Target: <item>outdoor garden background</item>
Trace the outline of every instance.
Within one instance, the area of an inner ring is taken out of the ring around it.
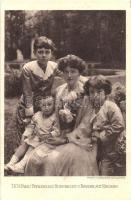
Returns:
[[[62,56],[69,54],[74,54],[79,56],[87,62],[87,68],[83,75],[88,76],[96,74],[102,74],[108,76],[113,83],[118,81],[125,85],[126,53],[126,15],[125,11],[120,10],[106,11],[91,10],[86,11],[82,10],[78,11],[63,10],[55,11],[37,11],[14,10],[10,11],[5,11],[5,147],[5,162],[6,164],[17,146],[17,138],[15,122],[15,117],[16,107],[22,91],[21,82],[21,70],[24,63],[32,59],[35,59],[32,46],[35,38],[39,36],[44,35],[52,39],[56,45],[57,49],[54,55],[54,59],[56,60]],[[56,78],[54,84],[54,88],[64,82],[60,78]]]

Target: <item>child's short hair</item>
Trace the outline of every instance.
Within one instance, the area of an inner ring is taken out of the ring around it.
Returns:
[[[85,83],[84,88],[84,92],[85,90],[86,95],[89,95],[89,88],[91,87],[95,88],[99,90],[99,89],[103,89],[105,91],[105,95],[107,95],[111,93],[112,87],[111,82],[104,77],[106,76],[100,75],[96,75],[98,76],[93,76],[88,79]]]
[[[60,58],[58,62],[58,69],[63,72],[64,72],[64,69],[69,66],[69,67],[73,68],[78,69],[81,74],[85,69],[86,65],[85,61],[77,56],[73,55],[67,55],[67,56]]]
[[[121,101],[125,101],[126,99],[126,90],[124,86],[119,82],[117,82],[113,84],[112,88],[111,97],[115,99],[114,100],[118,105]]]
[[[51,49],[53,51],[57,50],[56,49],[55,45],[52,40],[44,36],[39,36],[41,37],[36,38],[34,42],[34,51],[35,51],[39,48],[43,48],[43,47],[47,49]]]

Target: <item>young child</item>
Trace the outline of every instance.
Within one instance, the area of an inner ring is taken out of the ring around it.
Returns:
[[[109,94],[109,99],[113,101],[119,106],[123,116],[125,123],[126,125],[126,90],[124,86],[119,82],[115,82],[117,83],[114,83],[112,87],[112,91],[110,95]]]
[[[85,84],[84,88],[86,93],[89,97],[94,110],[94,115],[91,120],[92,128],[92,140],[97,139],[98,145],[99,164],[100,174],[103,175],[108,176],[115,175],[115,162],[117,158],[116,146],[116,142],[122,132],[123,132],[124,128],[124,122],[122,114],[120,110],[120,109],[115,102],[107,100],[108,95],[111,93],[111,89],[112,89],[110,81],[105,78],[104,76],[100,75],[96,76],[94,76],[90,78],[89,79]]]
[[[19,141],[20,143],[21,137],[25,129],[25,124],[29,123],[34,113],[36,113],[39,109],[39,102],[42,98],[42,97],[50,94],[52,88],[54,77],[61,74],[57,68],[57,63],[53,61],[52,60],[53,55],[55,50],[56,50],[55,45],[52,40],[44,36],[39,36],[41,37],[36,38],[34,42],[34,53],[36,57],[36,60],[31,61],[25,64],[22,69],[22,86],[23,90],[22,94],[17,110],[17,121],[18,135]]]
[[[121,111],[124,119],[125,125],[125,129],[119,138],[119,139],[116,144],[116,148],[119,156],[115,164],[116,166],[116,172],[118,176],[124,176],[126,171],[126,90],[124,86],[119,82],[115,82],[112,87],[112,91],[110,95],[109,94],[109,99],[117,104]]]
[[[51,96],[47,96],[41,100],[41,103],[40,108],[41,106],[41,111],[36,112],[32,118],[31,123],[28,125],[27,126],[24,133],[22,137],[23,138],[23,142],[22,143],[18,148],[14,155],[12,157],[8,164],[6,164],[5,169],[6,170],[12,170],[13,172],[20,173],[24,173],[24,169],[27,162],[27,160],[31,151],[36,147],[40,145],[41,143],[45,142],[48,137],[58,136],[59,134],[59,132],[56,125],[56,120],[54,110],[54,98]],[[46,156],[46,153],[47,152],[43,152],[43,154],[45,153]],[[45,151],[46,151],[46,147],[45,146]]]

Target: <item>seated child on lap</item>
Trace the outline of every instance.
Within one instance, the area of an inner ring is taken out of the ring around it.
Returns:
[[[59,132],[56,125],[56,119],[54,111],[54,98],[51,96],[47,96],[41,100],[41,104],[40,107],[41,107],[41,111],[36,112],[32,118],[31,123],[28,125],[27,126],[24,133],[23,132],[22,140],[23,140],[21,145],[20,145],[15,153],[12,157],[8,164],[5,165],[5,170],[12,170],[13,172],[20,173],[24,173],[24,169],[26,165],[27,161],[31,151],[38,146],[44,142],[46,142],[46,139],[49,137],[59,136]],[[46,152],[43,152],[43,156],[44,154]]]

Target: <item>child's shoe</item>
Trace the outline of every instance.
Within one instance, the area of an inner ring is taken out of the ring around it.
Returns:
[[[4,170],[8,171],[8,169],[9,171],[11,167],[15,165],[18,161],[19,160],[17,156],[13,155],[9,162],[4,166]]]
[[[10,165],[10,170],[14,171],[12,172],[23,174],[24,172],[24,166],[21,166],[19,163],[11,166]]]
[[[10,168],[14,165],[9,163],[5,165],[4,168],[5,171],[9,171],[10,169]]]
[[[28,155],[26,153],[22,160],[18,162],[14,165],[10,166],[10,168],[13,172],[18,173],[19,173],[23,174],[24,172],[25,167],[28,159]]]

